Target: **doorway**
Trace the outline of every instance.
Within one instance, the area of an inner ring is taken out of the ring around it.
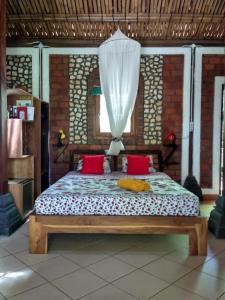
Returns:
[[[225,170],[224,166],[225,158],[225,150],[224,152],[225,144],[225,84],[223,84],[222,87],[222,98],[221,103],[222,101],[221,114],[221,125],[222,123],[221,130],[221,135],[220,154],[220,191],[220,195],[221,195],[225,196]]]

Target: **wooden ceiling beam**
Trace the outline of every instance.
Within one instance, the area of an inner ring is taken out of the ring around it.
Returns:
[[[168,39],[151,39],[145,38],[144,40],[138,39],[142,46],[143,47],[147,47],[166,46],[164,47],[173,46],[179,46],[190,45],[194,44],[204,46],[225,46],[225,39],[219,40],[195,39],[182,39],[184,40],[167,38]],[[96,38],[90,39],[60,39],[61,38],[55,39],[45,39],[39,38],[38,40],[49,47],[97,47],[105,40],[103,39]],[[16,38],[13,39],[9,38],[7,40],[7,47],[30,47],[30,43],[37,41],[37,39],[33,38],[26,39]]]
[[[124,14],[115,14],[111,15],[101,14],[57,14],[58,15],[52,14],[47,14],[43,15],[37,14],[20,14],[18,15],[7,15],[7,21],[12,23],[21,22],[30,22],[28,21],[37,22],[42,22],[46,21],[53,22],[60,22],[64,21],[73,22],[90,22],[90,21],[103,23],[108,22],[121,22],[119,23],[128,22],[137,22],[137,14],[127,14],[125,19]],[[193,20],[196,22],[221,22],[225,19],[223,15],[213,15],[207,14],[209,15],[197,14],[181,14],[183,15],[176,14],[170,15],[172,14],[160,14],[156,13],[152,14],[140,13],[138,15],[138,22],[164,21],[179,22],[192,22]]]

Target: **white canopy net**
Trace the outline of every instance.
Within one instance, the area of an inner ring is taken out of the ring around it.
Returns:
[[[127,37],[118,29],[113,36],[101,44],[99,50],[99,63],[101,87],[105,97],[111,132],[113,137],[107,154],[115,155],[119,154],[120,150],[124,150],[124,146],[122,142],[122,137],[128,118],[131,117],[135,102],[138,88],[140,63],[140,53],[141,47],[138,42]]]

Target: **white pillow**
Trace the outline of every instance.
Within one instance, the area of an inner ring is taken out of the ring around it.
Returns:
[[[128,164],[127,160],[127,156],[123,156],[122,159],[122,171],[123,173],[127,173],[127,164]],[[153,157],[152,155],[148,155],[149,157],[149,161],[150,165],[149,169],[149,173],[153,173],[157,171],[156,170],[153,166]]]
[[[106,158],[108,157],[104,157],[103,167],[104,171],[104,174],[110,174],[111,172],[110,164],[108,159]],[[79,159],[78,161],[77,168],[76,170],[80,172],[82,171],[82,159]]]

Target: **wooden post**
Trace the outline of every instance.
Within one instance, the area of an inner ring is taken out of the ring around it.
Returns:
[[[7,107],[6,100],[7,102],[6,93],[6,0],[1,0],[0,3],[0,195],[5,194],[8,190],[7,167]]]
[[[225,128],[225,114],[224,112],[223,119],[223,130],[222,145],[221,145],[223,148],[223,155],[221,155],[221,159],[220,166],[221,168],[221,163],[223,167],[222,170],[222,181],[221,185],[223,186],[221,186],[222,194],[223,198],[225,198],[225,164],[224,166],[225,162],[225,130],[224,132]],[[225,86],[224,84],[224,88],[225,90]],[[225,93],[224,89],[223,92]],[[225,48],[225,43],[224,46]]]

